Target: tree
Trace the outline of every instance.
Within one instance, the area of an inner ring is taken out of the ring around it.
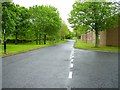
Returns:
[[[27,31],[30,26],[29,16],[30,16],[28,12],[28,9],[24,7],[22,7],[18,5],[17,4],[13,10],[14,15],[13,19],[15,23],[15,28],[16,29],[12,30],[12,33],[15,37],[15,44],[17,44],[17,42],[18,38],[22,38],[21,39],[25,37]]]
[[[2,40],[2,26],[0,21],[0,44],[1,44]],[[2,20],[2,4],[0,2],[0,20],[1,22]]]
[[[15,6],[10,2],[3,2],[2,5],[2,12],[3,10],[2,17],[2,32],[4,36],[4,54],[6,54],[6,36],[8,36],[13,28],[14,28],[15,23],[14,22],[11,18],[12,17],[11,12],[13,11],[9,10]]]
[[[17,40],[20,39],[26,39],[28,36],[27,32],[28,33],[30,29],[31,24],[32,25],[29,19],[30,17],[29,13],[27,8],[19,6],[20,5],[15,5],[14,3],[8,2],[3,2],[2,5],[2,12],[3,10],[2,17],[3,17],[2,20],[2,30],[4,33],[4,29],[6,33],[5,34],[6,37],[13,36],[11,37],[15,37],[15,44],[17,44]]]
[[[44,35],[44,44],[46,44],[46,37],[47,35],[51,36],[56,34],[59,30],[61,26],[61,19],[59,15],[59,13],[55,7],[51,6],[45,6],[41,5],[43,6],[34,6],[30,8],[31,16],[32,21],[35,29],[36,41],[36,43],[37,45],[41,35]]]
[[[14,15],[12,12],[13,12],[12,9],[14,8],[14,4],[13,4],[10,2],[6,2],[2,3],[2,32],[4,35],[4,29],[6,33],[6,37],[10,35],[12,30],[14,29],[15,25],[15,23],[13,19]]]
[[[60,36],[62,40],[66,38],[65,37],[69,34],[69,30],[67,25],[66,25],[64,21],[63,20],[60,31]]]
[[[112,24],[114,23],[109,21],[114,19],[111,18],[113,17],[117,14],[118,10],[116,8],[114,3],[110,2],[84,2],[76,1],[73,6],[73,10],[71,12],[70,17],[68,21],[71,23],[73,28],[81,28],[81,26],[88,27],[85,29],[84,30],[85,33],[87,30],[95,31],[96,38],[95,47],[98,47],[99,41],[98,43],[98,39],[99,31],[106,30],[109,28],[114,27],[115,24]]]

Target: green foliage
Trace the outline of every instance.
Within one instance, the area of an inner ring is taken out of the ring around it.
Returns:
[[[59,32],[61,39],[65,39],[65,37],[69,34],[69,30],[67,25],[66,25],[64,21],[63,20],[60,31]]]
[[[53,37],[57,36],[58,31],[59,32],[61,25],[61,19],[59,15],[59,13],[55,7],[51,6],[45,6],[41,5],[43,6],[36,6],[30,7],[29,12],[30,10],[31,16],[31,21],[33,24],[36,37],[36,41],[37,41],[42,38],[39,37],[42,35],[54,36]]]
[[[15,8],[14,4],[13,4],[10,2],[6,2],[2,3],[2,32],[3,30],[2,34],[4,32],[4,28],[6,32],[6,36],[9,36],[11,32],[14,28],[15,27],[15,23],[13,19],[15,17],[13,11],[11,11]]]
[[[60,29],[61,24],[61,20],[59,16],[59,14],[56,8],[55,8],[51,6],[45,6],[41,5],[43,6],[35,6],[30,8],[31,17],[31,21],[32,19],[34,26],[37,28],[35,29],[39,29],[42,33],[46,34],[51,35],[55,33]]]
[[[1,22],[0,22],[0,45],[2,43],[2,25]],[[0,21],[2,21],[2,6],[0,2]],[[0,48],[2,48],[0,47]],[[0,50],[1,50],[1,49]]]
[[[29,9],[15,4],[11,2],[2,2],[2,14],[1,14],[3,18],[2,19],[2,33],[4,33],[4,29],[5,30],[5,34],[3,34],[4,36],[5,37],[4,40],[7,39],[8,39],[9,42],[15,42],[15,44],[16,44],[22,41],[36,41],[36,44],[43,44],[43,40],[44,42],[45,45],[48,39],[50,42],[60,41],[59,40],[64,37],[65,38],[69,33],[69,31],[67,25],[64,23],[63,23],[61,19],[58,11],[57,8],[56,8],[52,6],[43,6],[45,5],[37,6],[38,5],[29,8]]]
[[[66,39],[72,39],[73,35],[74,37],[74,32],[69,31],[69,34],[66,35]]]
[[[16,5],[10,2],[6,2],[2,3],[2,12],[3,10],[2,17],[2,28],[3,30],[1,31],[4,31],[5,28],[6,36],[7,37],[8,37],[12,35],[13,36],[16,38],[16,45],[17,43],[17,39],[22,39],[26,38],[26,34],[30,26],[30,23],[29,18],[30,14],[28,13],[28,9],[25,8],[18,5]]]
[[[95,31],[96,37],[96,48],[98,45],[98,35],[99,31],[111,29],[109,28],[116,28],[118,25],[117,21],[118,17],[117,18],[118,10],[116,6],[115,5],[117,4],[110,2],[82,2],[79,0],[80,1],[76,1],[73,5],[73,9],[70,14],[70,18],[68,20],[74,29],[74,31],[78,30],[80,35],[83,34],[89,30],[94,31]]]
[[[15,16],[14,20],[16,24],[15,26],[15,30],[13,30],[12,34],[13,32],[13,36],[14,34],[17,40],[18,37],[19,39],[23,39],[27,37],[29,35],[27,33],[30,28],[31,23],[30,22],[29,20],[30,16],[29,18],[30,15],[28,11],[29,10],[23,7],[18,6],[20,5],[16,5],[16,10],[15,8],[16,16],[15,14],[16,18]],[[26,36],[26,34],[27,34],[27,35]]]

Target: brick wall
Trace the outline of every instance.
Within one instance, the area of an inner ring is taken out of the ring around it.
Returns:
[[[100,38],[99,42],[100,46],[106,46],[106,31],[102,31],[98,34],[100,34]]]
[[[116,29],[111,29],[113,30],[101,31],[99,33],[99,37],[100,35],[99,41],[99,45],[102,46],[120,46],[120,41],[118,41],[118,33],[120,33],[120,30]],[[95,44],[95,32],[94,31],[91,31],[87,32],[88,33],[82,35],[81,38],[82,41],[89,43]]]
[[[120,31],[117,29],[113,29],[111,30],[107,30],[106,35],[106,39],[107,37],[106,42],[107,47],[108,46],[119,46],[120,44],[118,45],[118,44],[120,41],[118,41],[118,34]]]

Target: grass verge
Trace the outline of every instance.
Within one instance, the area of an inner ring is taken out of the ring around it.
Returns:
[[[2,48],[1,50],[0,48],[1,51],[0,52],[0,57],[4,57],[16,54],[28,51],[37,49],[45,47],[50,46],[57,44],[60,44],[65,42],[68,40],[62,40],[64,41],[60,41],[56,43],[52,44],[47,43],[46,45],[36,45],[33,43],[29,44],[31,43],[25,44],[16,44],[18,45],[12,44],[7,44],[7,53],[5,54],[3,53],[3,45],[1,46],[0,47],[1,49]]]
[[[93,47],[96,45],[92,44],[86,43],[79,40],[78,39],[76,43],[75,41],[74,47],[76,48],[88,50],[92,50],[101,51],[114,52],[120,52],[119,48],[120,48],[120,46],[118,49],[118,47],[114,47],[102,46],[97,48]]]

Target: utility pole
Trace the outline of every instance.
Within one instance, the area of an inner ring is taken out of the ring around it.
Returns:
[[[6,54],[6,33],[4,28],[4,54]]]

